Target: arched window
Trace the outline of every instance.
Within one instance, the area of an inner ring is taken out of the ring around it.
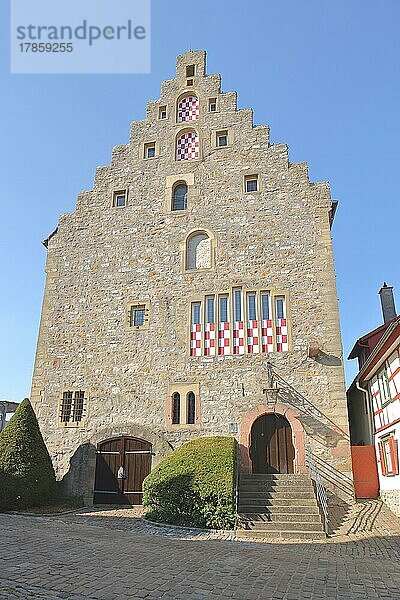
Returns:
[[[211,268],[212,264],[211,257],[211,240],[207,233],[200,231],[201,232],[196,232],[189,236],[186,245],[186,269],[191,270]]]
[[[190,424],[194,424],[195,422],[196,410],[196,402],[195,395],[192,391],[187,394],[187,423]]]
[[[172,201],[172,211],[179,210],[183,210],[187,208],[187,196],[188,188],[185,182],[178,182],[173,186]]]
[[[199,102],[198,98],[194,95],[189,95],[184,97],[178,101],[177,110],[177,123],[192,121],[199,119]]]
[[[177,139],[176,150],[176,161],[195,159],[199,158],[200,155],[199,150],[199,137],[196,131],[192,130],[181,133]]]
[[[172,397],[172,424],[179,424],[180,422],[180,394],[177,392],[175,392]]]

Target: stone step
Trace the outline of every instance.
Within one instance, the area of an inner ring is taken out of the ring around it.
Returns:
[[[256,481],[311,481],[311,478],[309,474],[240,474],[240,481],[247,481],[251,480]]]
[[[276,507],[287,506],[317,506],[315,498],[311,498],[301,499],[301,502],[297,499],[275,499],[273,500],[260,498],[258,502],[254,502],[249,503],[243,499],[239,499],[239,512],[264,512],[270,509],[272,505]]]
[[[264,522],[246,523],[247,527],[242,527],[242,529],[246,529],[269,532],[274,531],[322,531],[322,524],[320,521],[314,522],[290,521],[280,521],[278,522],[272,521],[268,522]]]
[[[324,531],[298,531],[284,530],[270,531],[250,530],[238,529],[236,532],[237,539],[265,539],[270,540],[279,539],[302,540],[309,540],[326,539],[326,535]]]
[[[275,513],[244,513],[240,513],[239,516],[240,523],[243,525],[247,524],[252,527],[262,526],[264,523],[279,522],[290,522],[317,523],[321,523],[321,517],[319,513],[308,514],[298,513],[289,514],[285,513]]]
[[[316,502],[314,504],[306,505],[301,504],[285,505],[278,505],[272,504],[267,507],[264,511],[250,511],[250,513],[246,513],[246,515],[266,515],[283,514],[292,515],[290,514],[313,515],[320,514],[319,508]]]
[[[267,485],[259,484],[261,485],[253,484],[243,484],[239,486],[239,492],[252,492],[256,493],[273,492],[285,492],[296,491],[294,492],[314,491],[314,488],[310,485]]]
[[[250,492],[243,492],[239,489],[239,501],[243,498],[250,499],[254,499],[258,498],[263,499],[298,499],[315,498],[314,490],[303,491],[299,492],[293,491],[267,491],[255,493]]]

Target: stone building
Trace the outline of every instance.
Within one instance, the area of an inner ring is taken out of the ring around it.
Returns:
[[[236,92],[222,92],[220,75],[206,75],[205,51],[190,51],[177,57],[176,78],[162,82],[160,98],[147,103],[146,119],[132,123],[129,143],[113,148],[111,164],[96,169],[94,188],[79,195],[75,212],[62,215],[57,228],[45,242],[47,248],[46,283],[31,397],[58,476],[73,491],[92,503],[95,486],[98,500],[140,501],[141,479],[164,454],[195,436],[234,435],[240,444],[241,472],[306,473],[309,456],[313,455],[325,484],[334,494],[348,500],[352,498],[351,465],[340,330],[330,230],[335,208],[327,182],[310,183],[306,163],[290,164],[286,144],[270,144],[269,126],[254,126],[252,109],[238,109]]]

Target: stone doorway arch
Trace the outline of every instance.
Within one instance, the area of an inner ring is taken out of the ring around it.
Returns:
[[[286,417],[276,412],[272,413],[265,413],[256,419],[251,427],[249,452],[252,463],[252,472],[256,474],[292,474],[294,471],[294,448],[292,438],[292,432],[290,424]]]
[[[305,436],[303,427],[299,419],[299,413],[286,405],[277,403],[274,410],[269,409],[265,404],[259,405],[244,415],[241,423],[240,434],[241,460],[241,473],[252,473],[252,462],[250,454],[251,438],[251,431],[254,423],[260,416],[276,413],[287,419],[290,425],[292,433],[292,440],[294,451],[293,472],[296,474],[307,473],[308,470],[305,464]]]

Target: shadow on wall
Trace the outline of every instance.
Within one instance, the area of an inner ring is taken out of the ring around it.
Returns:
[[[334,355],[326,354],[325,352],[321,351],[319,353],[314,359],[317,363],[327,366],[337,367],[342,365],[342,361],[341,358]]]
[[[328,535],[335,535],[347,519],[350,513],[351,506],[335,494],[329,492],[327,496],[328,508]]]
[[[62,493],[68,496],[77,496],[81,497],[85,505],[92,505],[96,465],[96,449],[94,445],[90,443],[85,443],[78,447],[71,458],[68,472],[63,477],[60,485]]]
[[[323,484],[327,486],[330,489],[338,490],[337,492],[342,498],[346,498],[350,504],[354,501],[354,490],[352,478],[340,471],[339,471],[329,463],[313,453],[313,459],[317,468]]]

